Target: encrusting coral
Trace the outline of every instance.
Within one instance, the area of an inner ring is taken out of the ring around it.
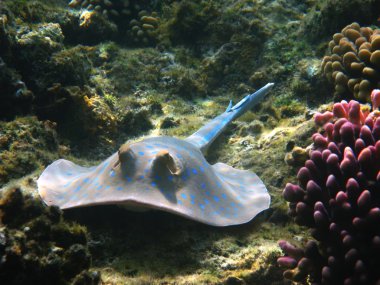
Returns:
[[[0,201],[0,276],[2,284],[51,284],[52,280],[58,284],[94,284],[98,284],[100,279],[99,273],[87,271],[91,264],[91,256],[87,248],[87,237],[86,229],[76,224],[69,224],[62,219],[61,211],[57,208],[44,206],[41,201],[23,194],[19,188],[13,188],[2,194]]]
[[[156,39],[157,30],[159,22],[158,16],[156,12],[149,12],[145,9],[149,7],[149,2],[145,1],[120,1],[106,0],[102,1],[98,0],[72,0],[68,5],[72,8],[81,8],[85,9],[81,12],[80,19],[81,21],[80,26],[90,28],[93,21],[96,27],[96,24],[99,20],[92,21],[92,19],[98,15],[102,15],[106,18],[117,24],[120,32],[126,31],[127,37],[134,43],[139,43],[148,44]]]
[[[56,129],[56,124],[50,121],[39,122],[36,117],[23,117],[10,122],[4,122],[0,121],[0,186],[12,179],[21,177],[37,169],[52,159],[52,153],[56,152],[58,148]]]
[[[304,249],[298,248],[285,241],[280,241],[280,246],[287,255],[278,259],[278,264],[288,269],[284,273],[284,277],[299,282],[305,281],[308,277],[313,284],[380,284],[380,274],[378,270],[380,263],[378,256],[380,251],[380,230],[378,226],[380,219],[380,196],[378,192],[380,188],[380,113],[377,109],[380,105],[380,90],[374,90],[371,95],[373,111],[361,106],[357,101],[352,100],[348,103],[344,101],[334,104],[333,112],[317,113],[314,121],[319,125],[323,124],[324,134],[317,133],[313,135],[314,148],[310,153],[310,158],[298,172],[299,185],[288,183],[283,192],[284,197],[289,203],[290,213],[298,224],[311,228],[311,234],[317,241],[309,241]],[[334,122],[329,122],[332,118],[336,118]]]
[[[357,22],[347,26],[339,33],[334,34],[333,39],[329,44],[331,55],[323,57],[322,68],[324,73],[327,78],[335,84],[335,96],[339,98],[345,98],[353,96],[363,102],[370,101],[370,96],[372,89],[380,87],[380,29],[373,29],[369,27],[361,27]]]

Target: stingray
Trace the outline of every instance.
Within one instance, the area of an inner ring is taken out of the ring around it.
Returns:
[[[135,210],[157,209],[169,212],[210,225],[223,226],[242,224],[251,220],[259,213],[270,206],[270,197],[264,184],[256,174],[250,171],[236,169],[223,163],[209,164],[203,155],[215,139],[226,127],[233,120],[240,116],[259,102],[274,84],[269,83],[256,92],[245,97],[240,102],[233,106],[231,101],[226,111],[212,120],[189,137],[183,140],[167,136],[149,137],[139,141],[122,145],[119,150],[97,166],[89,167],[83,167],[64,159],[60,159],[54,162],[45,169],[37,181],[39,194],[47,205],[55,205],[62,209],[86,206],[109,204],[120,204]]]

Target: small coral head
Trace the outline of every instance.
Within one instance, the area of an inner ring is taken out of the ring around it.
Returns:
[[[374,89],[371,94],[371,98],[373,110],[377,110],[379,108],[380,104],[380,90],[378,89]]]

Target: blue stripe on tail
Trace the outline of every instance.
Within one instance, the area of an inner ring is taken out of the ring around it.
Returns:
[[[208,147],[225,128],[230,122],[239,117],[249,110],[258,103],[259,103],[272,87],[275,84],[269,83],[254,93],[249,95],[248,95],[235,105],[232,107],[232,100],[225,112],[215,118],[186,139],[186,140],[199,148],[202,152],[206,151]]]

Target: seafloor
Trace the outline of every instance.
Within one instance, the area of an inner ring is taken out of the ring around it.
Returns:
[[[12,284],[97,284],[275,284],[289,284],[275,260],[283,254],[277,244],[279,239],[301,242],[309,237],[308,232],[287,216],[287,204],[281,194],[286,182],[295,182],[298,169],[305,162],[312,135],[317,129],[312,115],[334,101],[334,86],[324,77],[320,65],[332,35],[356,20],[362,25],[377,25],[379,0],[320,0],[183,0],[145,1],[139,0],[119,1],[72,1],[70,8],[66,0],[2,0],[0,4],[0,187],[4,197],[0,204],[0,277]],[[111,205],[74,209],[52,214],[39,202],[36,181],[44,168],[58,158],[65,158],[83,165],[95,165],[113,153],[124,142],[152,135],[167,135],[185,138],[209,120],[224,111],[231,98],[235,102],[247,94],[256,90],[268,82],[275,82],[274,88],[261,104],[231,124],[207,153],[209,163],[223,162],[237,168],[253,171],[263,180],[272,198],[271,207],[247,224],[224,228],[212,227],[162,212],[133,212]],[[84,10],[93,2],[93,11]],[[49,250],[32,250],[38,246]]]

